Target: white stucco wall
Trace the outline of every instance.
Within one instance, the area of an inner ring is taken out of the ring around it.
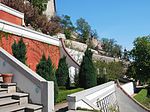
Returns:
[[[18,89],[24,92],[29,93],[29,96],[33,103],[40,104],[44,106],[43,109],[44,112],[53,112],[54,110],[54,83],[51,81],[47,81],[33,71],[25,65],[19,61],[7,52],[4,49],[0,48],[0,73],[10,73],[14,74],[13,78],[13,82],[17,83],[17,87],[20,88]]]
[[[3,73],[12,73],[14,74],[13,81],[14,82],[16,82],[18,87],[21,87],[20,89],[22,90],[20,91],[29,92],[30,94],[31,100],[40,104],[41,102],[41,91],[39,87],[23,75],[21,75],[23,74],[19,72],[15,69],[17,68],[15,68],[8,63],[0,57],[0,72]]]
[[[125,84],[121,86],[124,91],[129,95],[130,95],[130,96],[134,94],[134,89],[133,82],[132,82]]]

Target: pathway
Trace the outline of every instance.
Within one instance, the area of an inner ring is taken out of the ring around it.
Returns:
[[[68,111],[68,103],[66,102],[64,103],[60,103],[55,105],[55,112],[64,112]]]

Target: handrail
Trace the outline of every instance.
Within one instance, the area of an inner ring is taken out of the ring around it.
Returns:
[[[17,25],[14,24],[3,20],[1,18],[0,20],[0,31],[8,32],[9,33],[19,36],[35,40],[40,41],[44,43],[50,44],[52,45],[59,46],[59,39],[55,37],[53,37],[49,35],[44,34],[40,32],[35,31],[28,28],[27,28]]]
[[[63,49],[67,55],[67,57],[68,55],[70,59],[79,67],[81,66],[75,61],[75,60],[68,52],[66,49],[64,42],[62,38],[60,38],[60,41]]]

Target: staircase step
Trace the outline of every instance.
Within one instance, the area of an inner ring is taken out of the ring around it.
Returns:
[[[9,89],[5,88],[0,88],[0,94],[3,93],[7,93],[7,90]]]
[[[16,106],[4,108],[2,109],[0,109],[0,112],[25,112],[25,106],[21,105],[16,105]]]
[[[19,100],[8,99],[4,100],[6,99],[0,101],[0,110],[3,108],[7,107],[11,107],[14,106],[19,105]]]
[[[11,107],[6,108],[6,107],[2,109],[0,109],[0,112],[19,112],[17,111],[21,112],[19,111],[24,112],[42,112],[42,106],[37,105],[33,104],[28,104],[26,105],[19,105]]]
[[[7,88],[7,92],[9,93],[13,93],[16,92],[16,83],[0,83],[0,87],[3,88]]]
[[[23,105],[28,103],[28,97],[29,95],[25,93],[20,93],[16,92],[18,93],[13,93],[12,95],[12,99],[15,99],[20,101],[20,105]]]
[[[12,86],[16,86],[16,83],[0,83],[0,86],[6,86],[4,87]]]
[[[39,110],[43,108],[43,106],[34,104],[27,104],[26,107],[28,109],[35,110],[32,112]],[[27,110],[27,112],[28,112],[28,111]]]
[[[7,99],[12,99],[10,98],[18,100],[21,98],[27,97],[27,99],[29,95],[25,93],[20,93],[16,92],[18,93],[1,93],[0,96],[0,101],[4,99],[6,100]]]

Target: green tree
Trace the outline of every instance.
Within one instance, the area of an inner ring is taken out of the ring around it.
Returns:
[[[129,69],[128,71],[134,71],[131,75],[138,80],[139,80],[144,83],[147,83],[149,86],[147,87],[148,91],[148,95],[146,96],[150,97],[150,40],[150,36],[145,36],[143,37],[138,37],[134,42],[134,46],[130,53],[131,53],[131,56],[133,60],[132,65]]]
[[[122,51],[122,46],[117,44],[116,45],[116,40],[113,39],[103,38],[101,39],[103,44],[102,47],[104,51],[105,51],[107,56],[115,57],[119,57],[117,58],[121,57],[122,53],[121,49]]]
[[[22,38],[21,38],[18,43],[18,45],[15,40],[12,46],[12,50],[13,56],[23,63],[26,64],[26,58],[27,60],[26,55],[26,47],[25,43],[24,43]]]
[[[76,23],[76,27],[77,25],[76,29],[79,35],[79,37],[81,40],[81,41],[85,43],[87,39],[88,40],[89,39],[91,30],[91,26],[88,24],[89,23],[84,20],[86,19],[81,18],[77,20]]]
[[[44,54],[43,54],[41,59],[39,63],[38,65],[37,63],[36,69],[36,73],[40,75],[42,77],[47,80],[46,74],[47,76],[47,70],[46,72],[47,67],[46,58]]]
[[[58,87],[56,78],[55,74],[55,70],[52,64],[52,62],[49,56],[47,60],[46,59],[46,58],[44,54],[43,55],[39,63],[36,67],[36,73],[38,74],[46,80],[49,81],[54,81],[54,100],[56,103],[56,99],[58,95]]]
[[[91,30],[90,34],[91,38],[93,38],[98,39],[99,38],[98,34],[96,30]]]
[[[137,40],[136,38],[134,42],[134,46],[132,50],[131,51],[131,56],[133,60],[132,65],[133,67],[134,65],[135,77],[136,79],[140,79],[142,82],[146,82],[149,83],[150,81],[150,36],[145,36],[143,37],[138,37]]]
[[[67,15],[63,15],[61,18],[61,21],[60,21],[62,28],[63,26],[64,33],[67,39],[70,39],[71,38],[71,34],[74,30],[75,29],[72,22],[70,18],[71,17]]]
[[[52,78],[51,81],[54,81],[54,101],[56,104],[56,100],[58,96],[59,90],[57,82],[56,74],[56,70],[54,66],[53,68],[52,74]]]
[[[79,86],[86,89],[89,88],[90,88],[97,85],[97,81],[96,70],[92,61],[92,53],[90,49],[88,47],[86,51],[85,52],[85,56],[84,54],[83,60],[80,67],[79,76]]]
[[[66,57],[64,57],[60,59],[59,62],[58,68],[56,72],[56,77],[58,82],[58,86],[65,86],[65,84],[66,84],[69,73],[68,65],[67,65],[66,61]]]

